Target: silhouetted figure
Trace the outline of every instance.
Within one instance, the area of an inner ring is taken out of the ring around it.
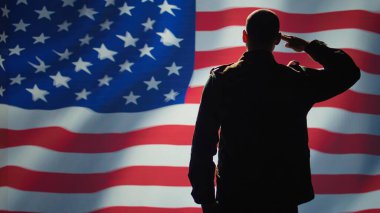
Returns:
[[[313,200],[314,196],[311,178],[306,114],[315,103],[329,99],[343,92],[353,85],[360,77],[360,71],[351,58],[341,50],[327,47],[324,43],[316,40],[309,42],[299,38],[280,34],[278,17],[270,10],[257,10],[247,17],[246,28],[243,32],[243,39],[248,49],[238,61],[232,64],[220,66],[212,70],[203,92],[194,134],[189,171],[189,178],[193,188],[192,195],[196,203],[201,204],[204,212],[216,212],[247,213],[251,212],[268,213],[278,213],[297,212],[297,205]],[[323,66],[323,71],[303,67],[293,60],[288,66],[277,64],[271,52],[281,39],[287,42],[286,47],[291,48],[298,52],[304,51]],[[219,148],[217,175],[212,157],[217,153],[217,144]],[[217,190],[215,198],[214,184],[215,174],[217,179]]]

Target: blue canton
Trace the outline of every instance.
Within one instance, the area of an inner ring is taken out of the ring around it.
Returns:
[[[101,113],[118,112],[139,112],[169,105],[184,103],[186,92],[193,72],[195,32],[195,1],[173,0],[116,0],[94,1],[66,0],[56,1],[15,0],[0,2],[1,11],[0,40],[0,102],[27,109],[56,109],[72,106],[85,107]]]

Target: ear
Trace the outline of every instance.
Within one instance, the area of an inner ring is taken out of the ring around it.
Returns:
[[[242,37],[243,42],[246,43],[248,42],[248,35],[246,31],[247,30],[243,30]]]
[[[281,39],[281,33],[278,33],[275,39],[274,44],[277,45],[280,43]]]

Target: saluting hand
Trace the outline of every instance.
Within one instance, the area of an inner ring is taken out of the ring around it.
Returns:
[[[290,48],[296,51],[296,52],[300,52],[305,50],[305,48],[309,43],[309,42],[297,37],[293,36],[286,35],[282,34],[280,38],[286,42],[285,47]]]

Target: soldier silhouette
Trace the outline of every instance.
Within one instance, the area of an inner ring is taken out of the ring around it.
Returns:
[[[260,9],[253,12],[247,18],[243,38],[247,50],[237,62],[213,68],[204,89],[194,132],[188,176],[193,187],[192,194],[195,202],[202,205],[203,212],[236,212],[285,213],[298,212],[298,205],[312,200],[314,196],[311,180],[310,159],[306,117],[313,104],[332,98],[350,88],[360,77],[360,71],[353,61],[344,51],[327,47],[323,42],[316,40],[309,42],[300,38],[279,34],[279,20],[276,14],[269,10]],[[292,61],[286,66],[276,62],[272,54],[275,46],[279,44],[281,39],[287,42],[285,46],[299,52],[305,51],[316,61],[322,65],[324,69],[318,70],[300,66],[298,62]],[[218,165],[216,170],[213,157],[218,152]],[[217,190],[215,195],[214,180],[216,176]]]

